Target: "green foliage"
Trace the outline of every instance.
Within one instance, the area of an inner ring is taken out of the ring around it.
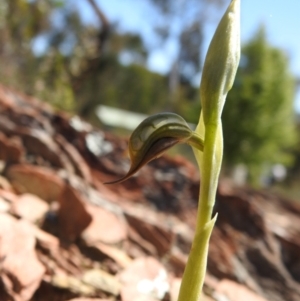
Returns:
[[[27,93],[48,101],[60,109],[72,110],[74,107],[74,97],[65,65],[65,58],[59,50],[52,46],[43,56],[37,57],[32,50],[32,44],[36,38],[51,31],[54,27],[50,20],[53,12],[58,8],[62,6],[62,1],[55,1],[41,0],[39,1],[15,0],[9,1],[1,1],[0,6],[0,63],[2,67],[0,69],[0,81],[3,83],[21,90]]]
[[[77,96],[80,100],[80,105],[79,110],[86,118],[93,114],[96,106],[102,104],[113,106],[132,111],[146,113],[152,113],[157,111],[162,105],[167,98],[166,78],[161,75],[151,72],[141,65],[133,64],[126,66],[121,65],[115,57],[108,57],[102,61],[98,72],[94,72],[92,76],[84,82],[78,92]]]
[[[170,107],[169,87],[168,78],[148,70],[145,66],[148,53],[142,39],[139,35],[127,33],[120,34],[112,27],[104,48],[99,46],[99,28],[83,24],[77,12],[68,8],[59,1],[37,1],[13,0],[1,3],[0,12],[0,65],[0,81],[46,101],[60,109],[77,112],[92,121],[96,105],[103,104],[120,107],[128,110],[150,114]],[[37,57],[32,50],[32,44],[38,36],[43,38],[46,45],[46,51]],[[189,90],[189,85],[182,86],[178,85],[176,92],[181,97],[186,94],[185,90]],[[60,16],[62,24],[58,25],[51,22],[51,17],[55,11]],[[119,58],[125,54],[129,64],[121,65]]]
[[[70,111],[77,111],[89,119],[97,105],[104,104],[121,107],[125,109],[142,112],[149,114],[162,110],[186,111],[187,100],[197,99],[196,89],[190,87],[191,75],[198,71],[202,38],[202,27],[207,20],[203,14],[199,20],[199,11],[207,7],[214,8],[216,3],[220,3],[225,1],[216,0],[209,2],[196,0],[193,6],[174,3],[168,0],[168,11],[161,10],[163,2],[153,0],[149,1],[162,22],[155,24],[153,32],[153,42],[162,47],[170,35],[179,45],[180,51],[175,59],[174,66],[181,67],[170,71],[170,75],[162,76],[148,71],[145,67],[149,51],[144,44],[145,37],[133,33],[119,32],[96,4],[93,8],[95,15],[99,17],[100,25],[96,21],[96,26],[83,23],[78,12],[65,1],[55,0],[2,0],[0,4],[0,75],[0,81],[49,102],[58,108]],[[37,56],[34,52],[32,47],[37,40],[44,42],[45,50]],[[176,30],[172,25],[172,20],[183,13],[190,18],[181,18],[183,24]],[[120,57],[125,55],[127,59],[126,67],[120,63]],[[96,2],[92,1],[86,1],[86,6]],[[162,35],[158,27],[167,34]]]
[[[296,142],[292,150],[292,153],[294,157],[293,165],[289,168],[288,178],[285,184],[289,184],[287,185],[292,186],[294,185],[297,192],[300,192],[299,188],[300,172],[300,116],[298,115],[297,114],[296,121]],[[289,186],[289,188],[290,191],[290,187]],[[297,195],[296,192],[295,195]]]
[[[286,164],[290,163],[292,158],[290,154],[287,150],[291,147],[295,138],[293,103],[294,81],[289,71],[287,58],[283,51],[268,44],[264,30],[261,28],[251,41],[245,45],[242,51],[243,55],[233,88],[229,94],[222,118],[224,131],[224,155],[226,164],[230,166],[240,163],[247,164],[253,181],[264,164],[282,163]]]

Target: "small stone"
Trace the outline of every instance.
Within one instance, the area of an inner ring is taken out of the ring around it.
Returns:
[[[58,199],[59,205],[58,216],[60,233],[60,237],[71,242],[75,241],[87,227],[88,227],[92,220],[91,214],[87,211],[85,206],[85,202],[81,195],[72,187],[67,184]]]
[[[101,251],[99,252],[101,252],[112,259],[117,263],[123,268],[125,268],[129,266],[132,262],[132,260],[123,250],[113,246],[99,242],[97,243],[93,246]]]
[[[89,285],[99,290],[101,290],[116,296],[119,295],[120,291],[121,285],[118,279],[110,274],[102,270],[97,269],[93,269],[88,271],[83,274],[82,280],[84,283]]]
[[[20,221],[6,214],[0,214],[0,247],[1,269],[0,280],[2,281],[5,291],[15,300],[26,301],[30,300],[35,291],[41,283],[45,270],[44,266],[40,262],[37,257],[35,250],[35,244],[36,242],[32,228],[27,226],[27,223],[21,220]]]
[[[34,195],[27,193],[22,195],[18,198],[18,200],[13,203],[11,209],[12,213],[16,215],[34,223],[42,219],[46,213],[49,209],[49,204],[45,202],[45,201]]]
[[[108,299],[99,299],[85,298],[75,298],[77,299],[66,300],[69,301],[111,301]]]
[[[18,198],[18,194],[17,196],[16,194],[6,190],[0,189],[0,197],[6,201],[11,204],[15,202],[15,200],[16,202]]]
[[[1,197],[0,198],[0,210],[1,214],[3,212],[8,212],[10,209],[10,205],[6,200]]]
[[[166,293],[170,291],[170,286],[167,273],[163,265],[158,262],[154,257],[145,257],[134,260],[130,266],[121,272],[120,272],[118,276],[122,284],[121,295],[122,301],[132,301],[145,300],[149,301],[155,300],[159,300],[163,299]]]
[[[267,301],[266,299],[258,295],[247,288],[247,287],[233,281],[226,279],[222,279],[219,283],[216,288],[215,296],[219,299],[221,299],[221,296],[230,300],[231,301],[238,301],[242,300],[253,301]]]
[[[55,139],[58,144],[59,142],[59,144],[66,154],[67,155],[75,170],[75,173],[82,177],[87,183],[91,183],[92,179],[91,175],[90,168],[86,162],[77,149],[62,136],[61,135],[57,135]]]
[[[57,274],[53,276],[51,280],[51,284],[56,287],[63,289],[66,289],[77,294],[84,295],[91,295],[95,294],[95,289],[91,286],[84,283],[79,279],[76,277],[64,274]]]
[[[83,231],[82,237],[88,245],[92,245],[98,242],[103,242],[109,244],[113,244],[118,243],[126,239],[128,233],[127,229],[127,225],[125,221],[122,217],[115,214],[98,206],[87,204],[86,206],[87,210],[92,217],[92,221],[90,225]]]
[[[4,177],[0,175],[0,189],[4,189],[2,190],[12,192],[13,190],[12,186],[8,180]]]
[[[171,301],[177,301],[178,299],[178,297],[180,289],[182,279],[180,278],[175,278],[171,280],[170,287],[170,297]]]
[[[0,132],[0,160],[1,160],[8,163],[16,163],[20,162],[22,157],[24,154],[24,148],[19,137],[10,138],[10,139],[6,137],[3,133]]]
[[[127,211],[126,214],[126,218],[130,226],[143,238],[152,244],[156,248],[157,252],[160,256],[170,252],[174,239],[174,233],[168,229],[161,225],[161,221],[160,223],[156,215],[156,220],[150,220],[147,215],[146,208],[143,215],[137,213],[137,209],[134,213]]]
[[[48,202],[50,202],[57,199],[61,192],[64,186],[64,182],[56,175],[54,171],[48,168],[35,166],[27,164],[21,164],[17,165],[13,165],[9,168],[7,172],[7,176],[15,190],[19,193],[30,193],[35,195]]]

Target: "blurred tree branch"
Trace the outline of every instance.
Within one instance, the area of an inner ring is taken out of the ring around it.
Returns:
[[[71,76],[71,80],[74,92],[76,92],[80,89],[81,85],[85,79],[91,75],[96,72],[97,68],[99,68],[99,64],[107,46],[108,40],[110,37],[112,29],[109,21],[107,17],[97,4],[95,0],[86,0],[93,9],[100,23],[99,29],[96,30],[98,31],[97,38],[97,53],[91,58],[87,58],[83,69],[79,74],[75,76]],[[88,103],[81,109],[83,114],[87,109]],[[69,74],[73,74],[70,71]]]
[[[99,36],[98,34],[99,41],[99,45],[98,47],[99,53],[102,53],[108,38],[111,30],[111,26],[109,20],[94,0],[87,0],[87,2],[91,5],[101,24],[101,26],[99,30]]]

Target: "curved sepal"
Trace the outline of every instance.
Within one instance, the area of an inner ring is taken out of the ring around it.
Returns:
[[[125,176],[118,180],[106,183],[104,184],[110,184],[119,183],[126,180],[139,170],[143,166],[154,159],[162,155],[167,150],[173,146],[180,143],[187,143],[203,151],[203,142],[201,138],[191,130],[185,120],[179,115],[172,113],[158,113],[160,114],[153,115],[145,119],[133,132],[129,140],[129,154],[131,161],[131,166],[128,172]]]

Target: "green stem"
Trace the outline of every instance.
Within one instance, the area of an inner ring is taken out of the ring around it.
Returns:
[[[191,136],[187,142],[189,145],[199,150],[199,151],[203,151],[204,146],[204,142],[202,138],[197,134],[199,133],[193,132],[192,136]]]
[[[217,125],[207,125],[205,132],[205,140],[202,162],[201,166],[202,170],[201,188],[200,192],[198,210],[196,230],[194,239],[182,280],[178,301],[199,301],[205,277],[207,262],[209,240],[216,218],[211,219],[212,212],[214,204],[222,158],[222,148],[223,144],[222,137],[222,127],[220,121]]]
[[[205,145],[203,153],[202,162],[200,167],[202,176],[201,181],[201,187],[199,200],[198,213],[198,222],[197,227],[203,228],[206,223],[210,221],[213,208],[215,201],[216,192],[217,190],[218,180],[222,162],[223,144],[222,129],[222,125],[220,120],[217,124],[207,125],[205,127]]]
[[[231,89],[238,66],[240,54],[240,0],[232,0],[227,10],[221,20],[210,44],[203,68],[202,77],[200,87],[200,97],[202,109],[199,122],[196,131],[199,136],[204,137],[203,153],[199,152],[200,147],[195,147],[194,152],[200,169],[201,177],[201,186],[199,200],[196,230],[194,239],[189,257],[184,273],[180,290],[178,301],[199,301],[201,294],[206,271],[209,241],[216,218],[211,219],[217,188],[222,159],[223,148],[222,125],[220,120],[227,93]]]

